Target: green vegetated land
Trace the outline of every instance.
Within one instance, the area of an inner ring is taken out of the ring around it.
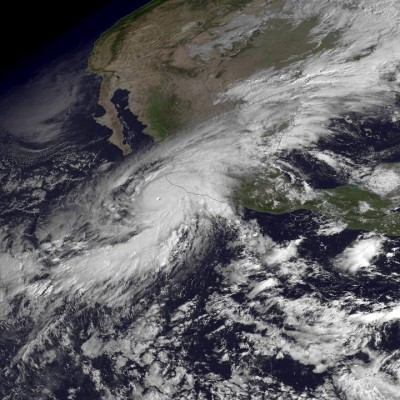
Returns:
[[[266,178],[260,179],[244,179],[234,194],[234,201],[241,206],[261,212],[277,213],[277,214],[290,212],[299,209],[307,209],[321,214],[333,220],[345,222],[350,229],[358,229],[372,231],[400,237],[400,212],[390,211],[394,206],[391,200],[369,191],[356,186],[345,186],[323,190],[314,190],[308,200],[303,188],[290,185],[285,186],[285,179],[276,171]],[[273,181],[279,178],[280,182],[277,186]]]
[[[165,138],[177,130],[180,124],[179,111],[179,99],[174,95],[165,94],[158,87],[150,92],[147,101],[145,111],[146,119],[152,129],[153,134],[159,139],[163,139]]]

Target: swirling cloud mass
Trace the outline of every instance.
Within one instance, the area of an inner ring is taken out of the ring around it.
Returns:
[[[1,265],[1,391],[3,399],[279,399],[400,399],[399,351],[400,301],[398,214],[400,107],[400,6],[396,0],[307,0],[285,1],[272,12],[269,2],[255,1],[246,6],[266,10],[250,17],[249,9],[235,10],[228,29],[220,31],[210,48],[200,44],[192,47],[192,56],[208,58],[207,52],[227,48],[253,31],[262,36],[277,21],[286,21],[292,29],[311,23],[303,42],[311,45],[295,56],[288,55],[284,63],[260,68],[215,93],[213,101],[219,112],[182,129],[179,133],[131,154],[118,163],[101,164],[89,178],[76,176],[66,167],[64,176],[55,169],[23,181],[29,198],[26,208],[18,199],[22,183],[17,173],[12,180],[8,169],[3,191],[17,199],[6,206],[15,213],[3,218]],[[63,127],[59,111],[70,107],[68,97],[46,106],[46,98],[38,105],[43,117],[15,101],[4,126],[27,141],[27,130],[40,132],[40,144]],[[43,186],[53,187],[66,178],[76,180],[67,193],[50,201]],[[64,161],[69,165],[95,162],[88,154],[87,159]],[[79,97],[79,90],[69,89],[71,104]],[[37,85],[37,93],[45,93],[42,80]],[[36,210],[33,205],[44,201],[48,206]],[[29,130],[18,115],[25,115]]]

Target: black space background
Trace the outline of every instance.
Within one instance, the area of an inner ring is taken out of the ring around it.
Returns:
[[[40,51],[55,39],[64,33],[69,31],[75,27],[88,16],[112,1],[108,0],[80,0],[82,1],[71,0],[60,2],[29,1],[27,2],[11,0],[2,3],[0,10],[0,76],[4,76],[9,71],[17,66],[22,64],[24,60]]]

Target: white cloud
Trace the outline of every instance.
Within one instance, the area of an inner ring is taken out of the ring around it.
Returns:
[[[301,243],[302,239],[296,239],[298,240],[290,241],[287,245],[281,246],[276,246],[270,253],[265,255],[265,261],[270,265],[280,264],[284,263],[297,256],[297,246]]]
[[[384,239],[380,236],[374,236],[370,237],[366,236],[359,239],[350,246],[345,249],[343,253],[336,258],[336,265],[342,270],[353,274],[360,270],[360,269],[370,267],[373,260],[380,252]]]
[[[249,294],[250,299],[251,298],[256,296],[263,291],[277,286],[279,285],[279,281],[275,278],[270,278],[257,283]]]

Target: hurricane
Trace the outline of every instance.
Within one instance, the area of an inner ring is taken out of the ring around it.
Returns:
[[[90,69],[72,70],[71,55],[43,70],[29,85],[2,95],[1,215],[0,292],[0,392],[3,399],[303,399],[400,400],[400,266],[399,171],[400,165],[400,8],[397,0],[303,0],[227,2],[182,9],[181,14],[192,12],[199,21],[202,11],[216,8],[217,21],[191,37],[184,36],[201,25],[178,20],[168,40],[177,40],[193,64],[193,74],[178,69],[176,58],[168,64],[173,77],[163,81],[159,65],[148,67],[148,82],[140,66],[133,49],[149,29],[170,29],[168,15],[190,5],[175,0],[167,0],[136,20],[124,26],[124,40],[113,57],[105,63],[108,35],[97,41]],[[161,100],[154,105],[152,93],[166,93],[174,89],[174,102],[164,114]],[[160,61],[170,47],[156,43],[155,50]],[[180,121],[171,128],[175,112]]]

